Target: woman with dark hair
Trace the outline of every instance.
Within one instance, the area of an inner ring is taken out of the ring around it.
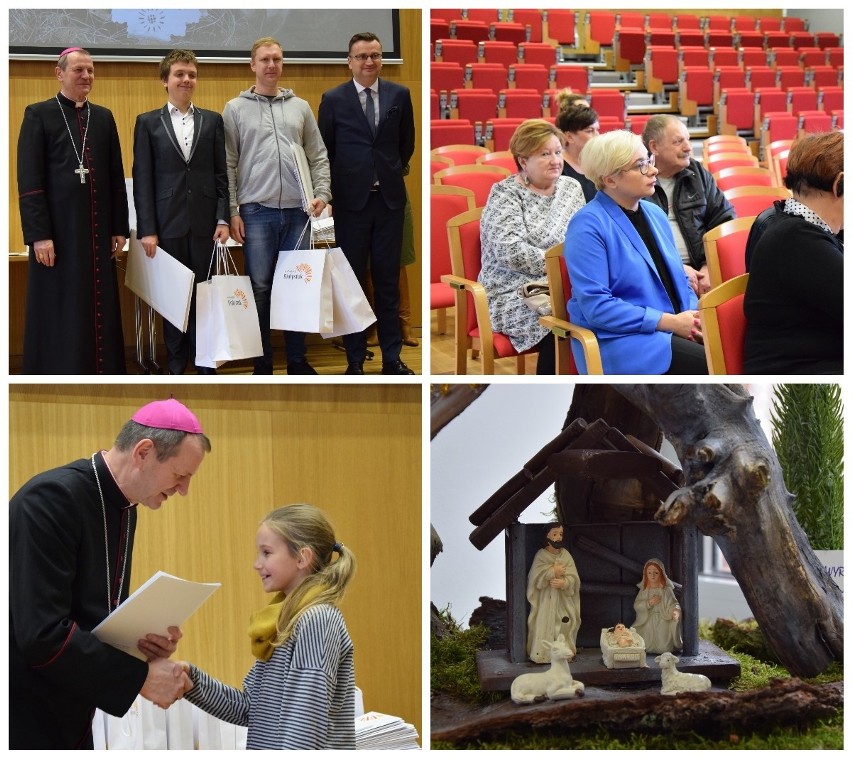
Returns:
[[[509,147],[519,171],[494,184],[481,216],[480,231],[482,250],[482,265],[479,279],[486,291],[492,328],[507,335],[518,353],[538,348],[537,374],[555,374],[555,349],[552,333],[539,324],[540,314],[527,305],[519,294],[519,288],[532,281],[545,279],[545,251],[563,240],[568,222],[585,203],[581,188],[576,181],[562,175],[564,138],[561,131],[545,119],[530,119],[519,125],[510,142]]]
[[[744,372],[748,374],[843,374],[843,244],[836,236],[843,226],[843,132],[829,132],[808,135],[794,142],[789,153],[785,182],[793,197],[775,204],[775,213],[765,221],[757,243],[750,239],[749,279],[744,301],[744,309],[747,322],[744,349]]]
[[[556,119],[556,126],[565,134],[565,148],[563,152],[564,164],[562,174],[578,181],[581,185],[586,202],[590,202],[597,192],[596,184],[583,174],[580,162],[580,154],[586,142],[600,134],[598,115],[595,111],[586,105],[578,103],[560,111]]]

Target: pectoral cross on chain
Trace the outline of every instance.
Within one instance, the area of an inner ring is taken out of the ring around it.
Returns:
[[[80,176],[80,183],[85,185],[86,181],[86,175],[89,174],[89,170],[83,166],[82,162],[74,172]]]

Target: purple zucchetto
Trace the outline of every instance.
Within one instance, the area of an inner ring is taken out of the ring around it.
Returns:
[[[170,399],[152,402],[142,407],[132,416],[132,420],[143,425],[155,428],[177,430],[198,435],[203,433],[200,423],[194,414],[182,404],[173,398]]]

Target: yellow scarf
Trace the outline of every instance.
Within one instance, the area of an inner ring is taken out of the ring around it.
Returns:
[[[282,591],[275,595],[267,606],[252,614],[250,618],[248,633],[250,637],[252,654],[259,660],[266,661],[270,659],[276,647],[275,643],[278,636],[278,622],[286,596]],[[294,617],[298,616],[325,588],[322,584],[308,590],[296,609],[294,613]]]

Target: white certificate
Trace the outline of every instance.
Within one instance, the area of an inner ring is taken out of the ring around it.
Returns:
[[[168,626],[180,627],[207,599],[222,584],[193,582],[159,571],[132,594],[92,631],[98,639],[142,660],[147,658],[138,648],[138,641],[151,633],[168,637]]]
[[[152,259],[147,256],[136,236],[136,230],[131,230],[125,278],[125,285],[164,318],[184,333],[187,329],[191,298],[194,282],[194,272],[158,246],[156,254]]]

